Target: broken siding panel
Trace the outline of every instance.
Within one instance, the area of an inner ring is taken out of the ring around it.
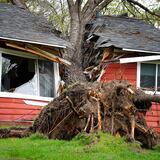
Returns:
[[[136,86],[136,82],[137,70],[137,65],[136,63],[126,64],[112,63],[107,66],[105,71],[101,79],[101,81],[105,81],[105,82],[113,80],[128,80],[132,85]]]
[[[0,98],[0,125],[20,125],[22,124],[27,125],[31,125],[33,121],[37,116],[40,112],[42,108],[43,107],[30,105],[25,104],[24,99],[6,98]],[[34,101],[37,102],[44,102],[42,101]]]

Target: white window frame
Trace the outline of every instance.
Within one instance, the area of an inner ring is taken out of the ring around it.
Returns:
[[[53,98],[49,97],[44,97],[40,96],[39,77],[39,76],[35,79],[37,79],[36,85],[37,95],[27,95],[19,93],[2,92],[0,91],[0,97],[12,98],[29,99],[35,100],[48,101],[54,100],[52,99],[58,95],[57,90],[58,92],[58,89],[60,80],[59,69],[59,64],[55,62],[53,62],[54,70],[53,76],[54,82],[54,96]],[[0,48],[0,88],[1,90],[1,84],[2,68],[2,54],[6,54],[13,55],[17,56],[31,59],[35,59],[36,61],[36,71],[38,75],[38,59],[46,60],[43,58],[42,58],[39,56],[34,55],[30,53],[19,51],[14,50],[10,49]]]
[[[158,69],[158,64],[160,64],[160,61],[152,61],[148,62],[137,62],[137,88],[141,88],[140,84],[140,80],[141,74],[140,76],[141,72],[141,63],[151,64],[155,64],[156,66],[156,74],[155,77],[156,75],[155,84],[155,91],[154,91],[145,90],[144,92],[148,94],[160,94],[160,91],[157,91],[157,79],[158,71],[157,67]]]

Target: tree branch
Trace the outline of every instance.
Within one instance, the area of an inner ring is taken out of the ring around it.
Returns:
[[[103,0],[103,1],[99,3],[99,5],[95,7],[94,12],[99,11],[103,9],[105,7],[114,0]]]
[[[38,1],[40,6],[43,7],[45,6],[50,8],[56,15],[59,15],[54,6],[55,5],[53,5],[46,0],[42,1],[43,2],[39,1]]]
[[[18,6],[19,7],[25,9],[27,9],[27,7],[25,3],[25,0],[11,0],[11,3]]]
[[[81,16],[80,11],[81,13],[81,7],[83,0],[76,0],[75,5],[76,8],[78,13],[79,18],[79,20]]]
[[[76,0],[75,5],[81,6],[83,1],[84,0]]]
[[[75,5],[73,0],[67,0],[69,10],[70,14],[71,15],[74,9],[74,7]]]
[[[83,16],[84,20],[85,21],[87,22],[88,21],[95,15],[97,11],[99,11],[109,4],[109,3],[113,1],[114,0],[93,0],[95,1],[91,0],[88,0],[88,1],[84,7],[82,11]]]
[[[91,13],[91,11],[92,13],[94,9],[103,1],[109,1],[107,0],[88,0],[82,11],[84,15],[85,13],[86,15]]]
[[[135,17],[135,14],[130,10],[132,9],[129,9],[126,3],[126,1],[123,1],[123,4],[124,6],[128,11],[130,13]],[[137,9],[134,5],[130,4],[132,6],[136,9]],[[136,12],[141,13],[139,11]]]
[[[93,0],[88,0],[83,8],[82,13],[84,14],[87,10],[89,7],[92,1],[93,3]]]
[[[158,14],[154,12],[153,12],[146,7],[140,3],[134,0],[126,0],[130,3],[136,5],[144,10],[150,14],[155,16],[160,17],[160,14]]]

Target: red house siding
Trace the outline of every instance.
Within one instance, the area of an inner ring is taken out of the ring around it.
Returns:
[[[108,67],[106,67],[105,71],[101,78],[101,81],[103,81],[107,82],[113,80],[128,80],[132,85],[136,87],[137,79],[137,63],[121,64],[115,63],[111,63],[113,64],[109,64]],[[147,112],[146,117],[145,116],[148,126],[149,126],[153,128],[159,133],[160,133],[160,104],[156,104],[154,102],[150,110]]]
[[[137,64],[135,63],[126,64],[112,63],[113,64],[109,64],[101,78],[101,81],[103,81],[107,82],[113,80],[128,80],[129,82],[130,83],[136,87],[136,83],[137,71]]]
[[[16,125],[31,125],[33,121],[40,112],[42,108],[42,107],[37,106],[29,105],[24,102],[24,99],[6,98],[0,98],[0,125],[9,125],[7,124]],[[38,100],[37,102],[39,102]]]
[[[148,125],[153,128],[160,134],[160,104],[153,103],[151,108],[150,111],[147,112],[146,116],[146,120]]]

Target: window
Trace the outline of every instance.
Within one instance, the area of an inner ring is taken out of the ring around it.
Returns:
[[[149,91],[160,91],[160,64],[143,63],[142,63],[140,65],[140,87]]]
[[[25,94],[30,95],[34,95],[46,97],[53,97],[54,95],[54,67],[53,62],[37,59],[39,58],[32,58],[17,56],[10,54],[6,54],[2,53],[1,56],[1,84],[1,92],[8,92]]]
[[[34,95],[36,95],[36,80],[35,75],[36,77],[35,64],[35,60],[33,59],[29,59],[21,57],[14,56],[5,54],[2,54],[2,66],[1,85],[1,91],[6,92],[24,93]]]
[[[40,92],[40,96],[43,96],[48,97],[53,96],[54,92],[54,87],[53,83],[54,85],[53,81],[54,83],[53,75],[54,71],[53,68],[53,64],[52,62],[39,60],[38,62],[39,66],[38,64],[39,72],[39,78]]]

